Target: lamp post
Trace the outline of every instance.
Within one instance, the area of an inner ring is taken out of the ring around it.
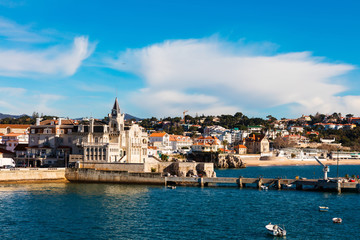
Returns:
[[[338,147],[338,150],[337,154],[338,152],[337,157],[337,180],[339,177],[339,168],[338,170],[339,162],[339,149]]]

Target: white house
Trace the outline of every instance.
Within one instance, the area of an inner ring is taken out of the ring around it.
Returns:
[[[169,139],[170,145],[172,148],[172,150],[179,150],[183,148],[188,148],[189,150],[193,142],[191,138],[187,136],[175,135],[169,135]]]
[[[171,149],[170,142],[170,135],[164,132],[155,132],[157,133],[152,133],[149,137],[149,143],[154,146],[158,147],[160,149]]]

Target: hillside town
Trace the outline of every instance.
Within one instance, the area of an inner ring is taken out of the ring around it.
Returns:
[[[298,159],[307,161],[315,156],[320,158],[335,159],[360,159],[359,142],[354,140],[360,137],[359,128],[360,118],[349,114],[345,116],[335,113],[331,115],[317,114],[313,116],[302,116],[296,119],[284,119],[278,120],[270,115],[266,119],[256,118],[249,118],[242,114],[214,116],[201,116],[191,117],[184,111],[181,117],[161,119],[152,118],[148,119],[131,119],[125,120],[125,114],[121,113],[119,104],[116,98],[109,115],[102,119],[89,119],[75,120],[56,117],[49,118],[36,116],[23,118],[34,124],[25,124],[3,123],[10,119],[3,119],[0,125],[0,158],[13,158],[17,167],[48,167],[71,166],[79,162],[134,163],[140,163],[166,161],[197,161],[196,156],[200,154],[218,153],[238,156],[242,159],[253,158],[264,160]]]

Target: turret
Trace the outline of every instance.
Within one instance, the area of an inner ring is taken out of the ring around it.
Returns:
[[[117,99],[116,97],[112,110],[110,115],[109,113],[109,122],[112,129],[112,131],[123,131],[124,121],[124,114],[121,114],[119,104]]]
[[[113,116],[111,117],[115,117],[115,118],[121,115],[119,104],[117,99],[116,97],[114,105],[112,109],[111,115]]]

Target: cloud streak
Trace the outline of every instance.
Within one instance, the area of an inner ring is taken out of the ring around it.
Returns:
[[[40,113],[49,114],[59,114],[59,110],[54,107],[58,102],[58,101],[66,99],[66,97],[61,95],[55,94],[44,94],[32,91],[27,90],[23,88],[5,87],[0,87],[0,92],[2,99],[0,102],[0,108],[2,113],[19,114],[24,114],[22,113],[31,114],[34,110]],[[11,99],[11,102],[6,100]]]
[[[54,38],[62,38],[55,30],[36,31],[29,25],[20,25],[10,20],[0,17],[0,37],[1,41],[0,54],[0,76],[23,77],[38,75],[52,75],[69,76],[73,75],[80,66],[83,61],[91,55],[95,48],[95,44],[90,42],[86,36],[81,36],[75,37],[72,44],[64,45],[66,44],[51,45]]]
[[[74,74],[81,64],[83,60],[90,56],[95,47],[90,45],[87,37],[76,37],[71,47],[65,47],[57,46],[42,50],[34,50],[32,51],[0,49],[0,76],[13,76],[11,77],[27,76],[33,74],[44,74],[49,75],[58,74],[66,76],[70,76]]]
[[[270,55],[264,51],[264,46],[255,47],[242,44],[233,44],[212,38],[207,39],[175,40],[153,45],[140,49],[131,49],[119,54],[118,58],[108,61],[111,67],[118,70],[135,74],[143,78],[145,82],[145,90],[134,92],[132,96],[139,106],[148,109],[155,110],[158,117],[173,113],[177,115],[185,109],[189,109],[192,114],[197,113],[217,114],[228,113],[233,114],[237,111],[265,114],[266,109],[284,106],[290,106],[290,111],[300,113],[313,113],[319,111],[329,112],[336,111],[359,112],[352,102],[360,101],[360,96],[352,96],[338,97],[347,89],[344,84],[339,83],[342,76],[355,68],[351,64],[333,63],[326,62],[324,58],[315,57],[309,52],[295,52]]]
[[[10,20],[3,18],[0,17],[0,36],[9,41],[28,43],[40,43],[49,41],[48,37],[43,36],[40,34],[38,34],[31,30],[30,26],[23,26],[16,23]],[[1,6],[1,1],[0,4]]]

